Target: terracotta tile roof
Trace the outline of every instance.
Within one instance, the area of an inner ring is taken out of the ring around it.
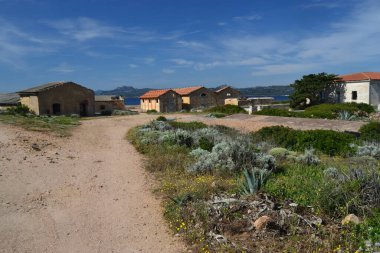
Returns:
[[[192,87],[179,88],[173,89],[173,90],[179,94],[182,95],[188,95],[193,92],[202,88],[204,87],[202,86],[194,86]]]
[[[173,91],[170,89],[162,89],[160,90],[151,90],[147,92],[141,96],[139,97],[142,99],[157,98],[165,94],[170,91]]]
[[[380,72],[359,72],[361,73],[356,73],[344,75],[341,75],[340,78],[344,81],[354,81],[371,80],[380,80]]]

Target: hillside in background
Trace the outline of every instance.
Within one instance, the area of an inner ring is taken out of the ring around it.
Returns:
[[[259,87],[243,88],[238,88],[242,96],[246,97],[267,96],[275,96],[290,95],[292,92],[292,88],[289,86],[257,86]],[[97,90],[95,95],[121,95],[127,98],[139,97],[146,92],[153,89],[147,88],[135,88],[131,86],[122,86],[112,90]],[[215,90],[223,86],[221,86],[211,89]]]

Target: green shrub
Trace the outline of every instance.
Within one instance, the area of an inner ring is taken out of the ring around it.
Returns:
[[[353,115],[360,116],[358,117],[368,116],[368,114],[374,112],[374,108],[371,106],[367,104],[361,103],[338,103],[336,104],[322,104],[313,106],[306,108],[304,112],[304,116],[310,118],[320,118],[335,119],[339,116],[339,112],[341,112],[345,111]]]
[[[241,184],[240,190],[241,194],[246,195],[254,194],[262,188],[271,172],[271,171],[264,169],[254,169],[256,168],[249,170],[244,170],[243,173],[244,178],[242,183]]]
[[[205,128],[207,127],[207,125],[201,122],[196,121],[186,122],[170,121],[169,124],[174,128],[178,128],[186,130],[193,130]]]
[[[6,109],[6,113],[12,115],[19,115],[26,116],[27,114],[31,114],[32,112],[29,108],[28,106],[22,104],[18,104],[18,105],[14,107],[10,107]]]
[[[253,114],[260,115],[276,116],[287,117],[298,117],[300,116],[299,113],[294,112],[283,109],[271,108],[264,108],[260,111],[258,111]]]
[[[247,113],[244,109],[238,106],[234,105],[221,105],[223,106],[218,106],[207,109],[206,112],[215,113],[220,113],[229,115],[233,114],[242,113]]]
[[[167,121],[167,118],[163,116],[158,116],[160,117],[157,117],[156,121]]]
[[[213,142],[212,142],[206,138],[205,137],[201,137],[199,141],[199,147],[204,150],[211,151],[214,145]]]
[[[270,149],[268,153],[276,158],[282,158],[282,159],[286,158],[289,153],[289,151],[285,148],[278,147]]]
[[[274,126],[272,127],[266,127],[253,134],[253,140],[258,141],[263,140],[268,141],[272,141],[281,147],[298,151],[303,151],[306,149],[313,148],[324,153],[332,156],[335,155],[347,155],[353,152],[354,148],[349,145],[356,140],[354,136],[349,134],[330,130],[309,130],[305,131],[292,129],[287,127],[279,126]]]
[[[152,113],[157,113],[157,110],[148,110],[145,112],[149,114],[151,113],[154,114]]]
[[[380,142],[380,122],[371,122],[367,124],[362,126],[359,130],[360,134],[360,138],[363,140],[371,142]]]
[[[125,110],[113,110],[112,113],[112,115],[124,116],[127,115],[137,115],[138,113],[137,111]]]

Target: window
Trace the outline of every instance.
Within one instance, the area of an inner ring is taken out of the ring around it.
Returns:
[[[100,108],[100,110],[105,110],[105,105],[101,105]]]
[[[231,93],[227,93],[226,96],[229,97],[231,96]]]
[[[358,91],[352,91],[352,100],[357,100],[358,95],[357,92]]]
[[[156,99],[156,103],[160,102],[159,101],[159,99]]]
[[[61,105],[58,103],[54,103],[52,106],[53,115],[60,115],[61,113]]]
[[[208,96],[204,93],[203,93],[199,96],[203,97]]]

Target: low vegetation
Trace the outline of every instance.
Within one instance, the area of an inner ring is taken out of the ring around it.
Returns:
[[[338,104],[323,104],[312,106],[307,108],[303,111],[290,111],[282,109],[270,108],[265,108],[261,111],[254,113],[260,115],[278,116],[287,117],[313,118],[333,119],[348,120],[368,120],[369,114],[374,112],[374,108],[368,104],[360,103],[342,103]]]
[[[244,109],[238,106],[234,105],[223,105],[221,106],[216,106],[205,110],[205,112],[213,113],[217,113],[221,114],[230,115],[240,113],[247,113]]]
[[[146,168],[158,177],[157,193],[164,197],[165,216],[173,232],[183,237],[194,252],[337,252],[371,252],[371,247],[380,240],[380,180],[379,169],[380,148],[348,134],[329,131],[301,131],[280,127],[267,128],[253,134],[243,134],[235,130],[222,126],[208,126],[199,122],[190,122],[186,123],[167,120],[162,116],[150,123],[130,130],[128,138],[138,151],[146,155]],[[360,224],[348,223],[342,226],[341,221],[348,214],[354,214],[360,217]],[[266,220],[262,228],[258,223],[259,219]]]
[[[66,136],[70,135],[70,130],[75,126],[80,125],[79,116],[38,116],[29,110],[29,108],[23,105],[18,105],[20,106],[10,108],[0,114],[0,122],[8,124],[20,126],[27,130],[38,131],[45,131],[52,132],[60,136]]]

